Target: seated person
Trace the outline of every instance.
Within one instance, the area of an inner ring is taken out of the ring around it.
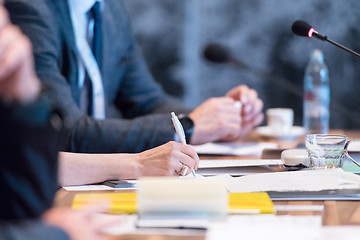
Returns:
[[[58,136],[57,132],[61,123],[56,113],[51,110],[48,99],[44,96],[39,96],[41,91],[40,82],[36,76],[34,69],[30,41],[22,35],[18,28],[11,25],[6,12],[2,5],[2,0],[0,0],[0,137],[0,194],[1,198],[0,211],[0,240],[22,240],[27,239],[42,240],[48,239],[59,240],[104,239],[100,231],[104,223],[97,223],[91,220],[95,214],[105,209],[103,206],[97,206],[87,210],[79,211],[62,208],[51,208],[54,194],[57,189],[57,160]]]
[[[1,161],[0,174],[1,194],[2,198],[0,208],[0,239],[70,239],[101,239],[100,229],[105,223],[94,223],[91,219],[93,215],[104,208],[101,206],[80,212],[61,208],[51,208],[54,195],[58,187],[57,171],[58,173],[57,160],[59,138],[57,133],[61,125],[60,117],[51,108],[50,100],[44,96],[40,97],[41,85],[33,69],[34,69],[30,43],[20,32],[17,28],[10,24],[5,9],[0,5],[0,125],[0,157]],[[181,168],[183,163],[195,168],[198,162],[198,158],[194,150],[189,146],[177,143],[170,143],[161,147],[135,155],[124,155],[124,159],[135,158],[138,166],[131,169],[124,162],[122,167],[119,163],[118,170],[129,169],[126,173],[130,172],[133,176],[144,175],[172,175]],[[120,154],[115,154],[120,158]]]
[[[196,152],[191,146],[174,142],[170,142],[158,147],[136,154],[84,154],[78,153],[60,152],[59,157],[59,170],[60,186],[77,185],[102,182],[111,179],[136,179],[142,176],[179,176],[184,165],[190,168],[185,174],[190,174],[191,169],[197,169],[199,162],[199,158]]]
[[[169,112],[186,114],[181,118],[189,144],[199,144],[215,141],[231,141],[244,135],[263,121],[262,109],[264,105],[257,95],[256,91],[245,86],[238,86],[231,90],[223,97],[209,99],[193,110],[188,109],[167,95],[152,77],[136,44],[130,28],[130,21],[120,0],[91,0],[87,1],[69,0],[6,0],[5,5],[9,10],[12,21],[19,26],[30,39],[33,45],[37,74],[64,113],[66,130],[64,140],[61,145],[61,151],[84,153],[138,153],[176,139]],[[235,101],[241,101],[244,106],[240,109],[236,107]]]

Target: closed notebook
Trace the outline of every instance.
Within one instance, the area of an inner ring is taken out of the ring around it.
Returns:
[[[112,214],[131,214],[136,213],[137,208],[136,201],[136,193],[87,193],[85,194],[76,194],[73,201],[72,205],[73,209],[81,209],[87,205],[95,203],[102,200],[106,200],[110,202],[110,207],[108,212]],[[271,214],[275,212],[273,204],[267,193],[263,192],[256,192],[252,193],[229,193],[229,214]]]

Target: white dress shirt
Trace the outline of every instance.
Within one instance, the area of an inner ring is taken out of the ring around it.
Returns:
[[[94,56],[91,50],[91,44],[93,36],[94,25],[94,21],[89,12],[92,7],[96,2],[100,2],[103,9],[105,2],[102,0],[68,0],[68,3],[71,15],[75,38],[77,46],[79,70],[78,83],[79,88],[82,88],[84,83],[85,77],[85,71],[87,70],[92,84],[93,92],[93,105],[94,118],[101,119],[105,119],[104,93],[100,71]]]

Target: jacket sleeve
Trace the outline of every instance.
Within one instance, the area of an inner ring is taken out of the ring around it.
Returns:
[[[0,211],[0,220],[16,220],[40,217],[46,210],[52,206],[54,195],[58,188],[58,180],[57,176],[58,168],[57,162],[58,148],[58,132],[61,127],[61,120],[59,114],[53,112],[50,102],[47,98],[43,97],[37,102],[27,106],[9,105],[0,104],[0,194],[1,198]]]
[[[20,220],[22,221],[4,222],[0,222],[0,239],[5,240],[22,240],[26,239],[31,240],[46,240],[50,239],[55,240],[70,240],[69,236],[65,232],[58,228],[46,225],[39,220]]]
[[[30,1],[24,0],[7,0],[4,5],[9,11],[11,20],[20,27],[25,34],[31,39],[35,56],[36,72],[41,80],[55,99],[65,116],[66,131],[61,150],[66,151],[92,153],[107,153],[126,152],[130,153],[139,152],[165,143],[174,139],[174,131],[170,117],[170,112],[164,114],[165,110],[171,109],[180,113],[186,111],[181,106],[163,95],[148,95],[144,99],[140,89],[136,97],[122,102],[122,107],[128,108],[135,102],[134,112],[124,110],[124,116],[132,119],[110,118],[99,121],[82,113],[74,99],[70,86],[77,83],[70,82],[63,73],[64,64],[69,64],[62,60],[69,52],[64,43],[67,36],[61,33],[60,25],[70,19],[57,19],[56,14],[58,10],[54,6],[58,0],[34,0]],[[141,58],[133,67],[129,74],[136,74],[137,67],[143,67]],[[140,86],[140,82],[131,85],[132,88],[126,89],[129,85],[122,86],[124,91],[135,93],[134,86]],[[151,102],[148,108],[142,107]]]

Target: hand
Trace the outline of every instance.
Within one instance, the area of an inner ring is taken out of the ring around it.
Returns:
[[[209,142],[218,141],[230,141],[235,139],[240,136],[241,128],[241,119],[240,110],[235,104],[235,100],[229,97],[222,97],[220,98],[212,98],[206,101],[189,114],[189,117],[193,120],[194,124],[194,130],[193,134],[191,138],[191,144],[201,144]]]
[[[46,224],[54,226],[60,228],[67,233],[72,240],[80,240],[84,239],[91,240],[101,240],[106,239],[104,235],[101,230],[105,227],[113,224],[115,220],[111,219],[104,222],[102,221],[100,222],[95,219],[96,215],[97,214],[106,209],[105,205],[100,204],[89,207],[82,210],[73,210],[69,208],[53,208],[44,213],[43,220]]]
[[[137,154],[138,169],[136,178],[140,176],[178,176],[184,164],[185,165],[192,169],[197,169],[199,162],[199,158],[195,150],[191,146],[179,143],[173,142],[168,142],[168,143],[152,149]],[[190,168],[187,174],[191,172]]]
[[[4,101],[16,101],[22,103],[29,103],[37,97],[41,89],[39,81],[35,73],[30,41],[23,35],[19,29],[10,23],[7,13],[3,6],[0,6],[0,98]]]
[[[236,101],[241,101],[242,105],[241,117],[242,117],[241,129],[240,136],[244,136],[245,135],[256,126],[262,123],[264,116],[262,112],[263,106],[263,102],[258,97],[257,92],[253,89],[251,89],[244,85],[239,86],[234,88],[229,91],[225,96],[230,97]]]

